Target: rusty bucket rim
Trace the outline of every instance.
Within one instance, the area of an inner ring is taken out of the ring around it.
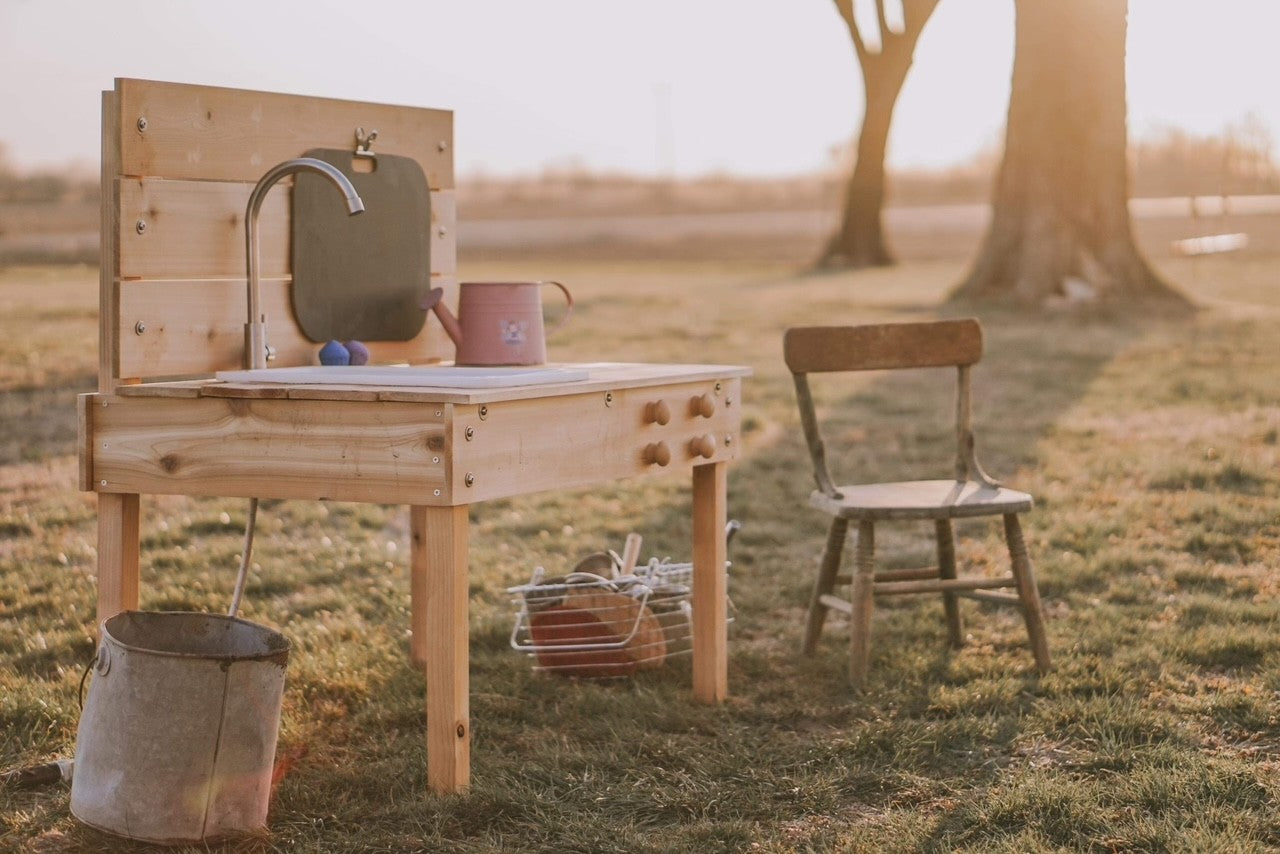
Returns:
[[[132,609],[119,612],[100,621],[100,638],[128,651],[165,658],[210,660],[222,662],[257,661],[274,661],[279,664],[286,664],[292,649],[292,642],[281,632],[268,626],[238,617],[213,613],[194,611],[157,611],[137,609]],[[249,654],[230,652],[183,652],[151,648],[125,642],[111,632],[107,624],[114,620],[132,617],[144,614],[146,618],[157,617],[197,617],[242,625],[254,630],[262,631],[278,639],[281,645],[277,648]]]

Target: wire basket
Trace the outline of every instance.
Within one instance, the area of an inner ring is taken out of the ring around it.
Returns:
[[[575,571],[561,577],[546,578],[544,568],[536,567],[529,583],[507,589],[517,613],[510,640],[511,648],[529,656],[534,670],[585,678],[617,678],[660,667],[670,658],[692,652],[692,564],[653,559],[629,573],[621,573],[622,561],[613,551],[592,556],[580,562]],[[726,533],[729,540],[740,525],[731,521]],[[609,577],[585,569],[610,572]]]

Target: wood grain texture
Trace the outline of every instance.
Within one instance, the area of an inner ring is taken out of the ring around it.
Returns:
[[[713,390],[713,382],[577,394],[570,396],[487,403],[483,419],[478,406],[456,406],[452,442],[455,453],[455,499],[470,502],[595,483],[603,479],[685,471],[696,463],[721,462],[737,458],[739,443],[741,405],[719,406],[709,418],[679,413],[666,425],[645,422],[645,407],[656,398],[684,399]],[[646,446],[664,441],[671,450],[671,462],[664,467],[646,461]],[[715,438],[715,448],[709,460],[689,451],[690,440],[710,434]],[[738,380],[722,381],[720,400],[737,397]],[[466,474],[473,474],[473,484],[466,486]],[[465,440],[467,428],[472,430],[472,440]]]
[[[139,568],[140,498],[138,494],[98,493],[98,558],[97,581],[98,585],[97,616],[98,622],[125,610],[136,610],[139,605]]]
[[[281,498],[331,499],[385,503],[448,503],[449,494],[445,419],[434,415],[438,407],[394,403],[372,406],[359,402],[334,402],[325,400],[101,397],[94,411],[94,473],[98,491]]]
[[[852,519],[949,519],[1027,511],[1033,506],[1033,499],[1029,494],[1006,488],[991,488],[975,482],[959,482],[949,479],[838,486],[842,498],[835,499],[817,490],[810,495],[810,504],[830,514]]]
[[[453,188],[453,114],[449,111],[215,87],[118,78],[116,88],[120,101],[121,175],[252,182],[276,164],[314,148],[354,149],[356,127],[379,131],[373,150],[407,156],[419,161],[432,189]],[[139,129],[138,119],[145,119],[145,129]]]
[[[254,186],[252,182],[191,181],[150,178],[123,177],[119,179],[119,235],[122,278],[204,278],[237,277],[243,282],[246,274],[245,217],[247,203]],[[285,180],[264,197],[259,219],[260,274],[264,277],[286,276],[290,271],[289,234],[291,183]]]
[[[892,323],[856,326],[792,327],[784,334],[784,358],[792,373],[875,370],[970,365],[980,360],[982,353],[982,331],[976,319],[910,323]]]
[[[94,487],[92,469],[92,448],[91,444],[93,435],[92,414],[90,404],[92,397],[86,394],[77,395],[77,428],[78,488],[82,491],[91,491]]]
[[[723,461],[695,467],[692,474],[693,514],[692,620],[693,692],[695,699],[708,703],[722,702],[728,697],[727,663],[727,587],[725,530],[727,522],[727,466]]]
[[[119,320],[114,332],[120,342],[119,366],[123,375],[147,378],[213,374],[218,371],[244,368],[244,326],[246,319],[246,292],[244,280],[192,280],[176,279],[119,282]],[[277,358],[268,365],[278,367],[318,364],[320,343],[309,341],[293,322],[289,279],[271,278],[260,281],[261,304],[267,316],[267,342],[277,350]],[[437,324],[429,321],[417,337],[405,342],[368,342],[372,363],[427,362],[453,357],[454,346]],[[457,281],[441,278],[432,281],[456,301]]]
[[[113,91],[103,93],[102,250],[99,390],[112,391],[120,381],[200,375],[243,366],[245,298],[244,213],[253,185],[270,167],[314,148],[351,148],[356,126],[379,130],[375,151],[410,156],[422,166],[433,192],[431,221],[421,224],[431,235],[433,284],[445,288],[445,300],[456,307],[456,205],[453,194],[452,113],[445,111],[122,78]],[[269,301],[268,340],[281,353],[276,365],[314,364],[320,342],[309,342],[297,328],[290,296],[289,182],[264,199],[260,229],[265,306]],[[373,348],[376,361],[432,362],[453,356],[453,344],[434,323],[412,340]]]
[[[437,795],[463,791],[469,787],[470,769],[468,590],[468,507],[410,507],[412,540],[411,581],[414,656],[425,659],[427,691],[427,776],[429,789]]]
[[[105,393],[112,392],[118,383],[118,307],[116,283],[119,279],[120,257],[118,238],[119,205],[117,176],[120,164],[118,99],[115,92],[106,91],[101,94],[102,125],[101,132],[100,197],[99,320],[99,345],[98,390]]]

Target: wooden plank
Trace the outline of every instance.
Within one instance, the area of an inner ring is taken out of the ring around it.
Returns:
[[[353,392],[348,398],[334,388],[333,399],[364,399],[355,391],[376,389],[378,400],[393,402],[478,404],[536,398],[547,398],[634,388],[658,391],[662,386],[706,380],[722,380],[722,388],[728,391],[727,401],[741,389],[735,378],[750,373],[749,369],[734,366],[639,364],[608,363],[596,365],[565,365],[588,368],[588,380],[541,385],[472,389],[346,385]],[[249,389],[260,386],[272,388],[272,384],[231,384],[207,379],[156,382],[122,387],[116,393],[129,396],[180,396],[195,397],[215,385],[226,388],[218,394],[229,397],[242,393],[247,397],[260,396]],[[275,384],[275,387],[293,389],[293,385]]]
[[[438,795],[463,791],[469,787],[470,767],[468,593],[468,506],[449,507],[411,506],[410,513],[413,552],[411,557],[412,643],[414,658],[425,663],[427,690],[427,773],[429,789]]]
[[[320,400],[252,400],[205,397],[190,399],[94,396],[94,487],[104,493],[120,492],[346,500],[385,503],[448,504],[450,497],[447,473],[446,422],[452,413],[447,408],[398,403],[335,402]]]
[[[724,701],[728,695],[727,666],[727,587],[725,530],[727,521],[727,466],[723,461],[694,467],[692,477],[693,496],[692,661],[694,698],[702,702],[715,703]]]
[[[117,384],[118,372],[118,318],[117,283],[119,278],[120,258],[118,232],[117,174],[120,162],[120,125],[116,92],[104,91],[101,97],[102,126],[101,131],[100,198],[99,320],[99,351],[98,390],[105,393],[113,391]]]
[[[92,414],[90,406],[91,396],[86,394],[77,395],[77,410],[78,488],[82,491],[89,491],[93,489],[92,476],[92,448],[90,444],[92,440]]]
[[[874,370],[970,365],[980,360],[982,353],[982,332],[978,321],[971,319],[943,321],[842,326],[793,327],[784,333],[784,358],[792,373]]]
[[[138,494],[98,493],[98,566],[97,579],[98,587],[97,616],[98,622],[124,610],[136,610],[139,605],[139,557],[140,503]]]
[[[448,277],[456,274],[457,234],[458,226],[457,217],[456,194],[454,190],[438,190],[431,193],[430,208],[431,223],[430,266],[433,277],[439,275]],[[454,299],[449,304],[455,309],[458,303]]]
[[[209,381],[175,381],[173,382],[155,382],[143,384],[125,385],[119,386],[116,391],[117,395],[129,397],[178,398],[193,398],[201,396],[201,388]]]
[[[723,462],[738,457],[741,404],[723,405],[724,399],[738,400],[739,380],[721,381],[720,403],[709,417],[694,415],[676,405],[713,392],[715,383],[709,382],[578,394],[564,397],[506,401],[476,406],[456,406],[452,430],[455,459],[455,498],[468,503],[552,489],[586,485],[608,478],[686,471],[696,464]],[[648,405],[658,400],[671,400],[672,419],[664,425],[644,420]],[[670,456],[666,466],[648,461],[647,447],[664,444]],[[690,445],[710,436],[711,457],[696,456]],[[467,473],[473,476],[471,485],[466,484]]]
[[[451,111],[205,86],[119,78],[116,82],[123,127],[120,174],[185,179],[254,182],[271,167],[314,148],[354,149],[356,127],[379,131],[373,150],[412,157],[420,163],[432,189],[453,188],[453,115]]]
[[[149,178],[124,177],[119,180],[121,278],[203,278],[238,277],[243,281],[246,274],[245,211],[254,184],[246,182],[184,181]],[[289,272],[289,221],[291,182],[283,182],[264,197],[259,219],[260,273],[264,278],[286,276]]]
[[[121,278],[188,278],[244,278],[246,268],[244,215],[253,184],[245,182],[193,181],[127,177],[119,179],[119,233],[115,236],[121,249]],[[259,218],[260,274],[264,277],[284,277],[290,273],[290,242],[291,180],[285,179],[264,198]],[[454,190],[431,193],[431,221],[421,227],[431,229],[431,273],[451,275],[456,272],[456,204]]]
[[[114,334],[120,337],[120,371],[127,376],[154,377],[210,374],[244,367],[244,327],[248,311],[244,280],[144,280],[120,282],[120,316]],[[293,322],[289,279],[262,279],[260,297],[267,319],[267,340],[278,352],[272,367],[317,364],[320,343],[308,341]],[[454,346],[436,322],[428,322],[416,338],[403,342],[368,342],[374,363],[434,361],[453,356]],[[454,279],[435,280],[456,301],[457,285]]]

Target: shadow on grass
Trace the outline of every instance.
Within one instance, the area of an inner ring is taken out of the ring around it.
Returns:
[[[776,441],[753,449],[729,469],[729,515],[745,524],[732,549],[731,594],[738,612],[730,643],[730,680],[734,697],[723,714],[730,719],[798,737],[840,740],[885,733],[884,747],[855,752],[866,773],[994,777],[1022,731],[1018,722],[1042,694],[1020,615],[1015,610],[961,603],[972,652],[952,653],[947,647],[940,597],[906,597],[878,601],[872,641],[872,668],[868,691],[858,696],[847,687],[847,629],[833,614],[815,657],[805,660],[798,654],[800,634],[828,518],[806,504],[813,476],[792,400],[788,412]],[[974,371],[974,403],[979,455],[988,471],[1016,488],[1039,465],[1039,443],[1083,396],[1110,361],[1152,328],[1143,318],[1099,320],[1075,315],[1034,316],[951,302],[939,308],[917,307],[913,315],[978,316],[985,326],[986,356]],[[862,375],[843,385],[838,376],[811,377],[824,425],[829,464],[840,483],[949,476],[954,450],[954,371],[944,370]],[[932,526],[922,522],[877,525],[878,558],[884,566],[917,566],[931,562]],[[687,544],[689,504],[683,499],[636,523],[658,552],[681,554]],[[979,574],[985,564],[1008,566],[996,519],[959,525],[961,564],[974,541]],[[1054,508],[1041,506],[1024,523],[1035,562],[1038,520]],[[860,796],[882,801],[894,786],[871,786],[865,778],[855,786]],[[1050,646],[1059,664],[1067,652],[1049,616]],[[816,325],[858,321],[856,305],[846,317],[813,317]],[[919,740],[913,744],[897,743],[904,727]],[[677,680],[685,678],[688,666],[679,664]],[[853,554],[846,548],[846,573]]]

